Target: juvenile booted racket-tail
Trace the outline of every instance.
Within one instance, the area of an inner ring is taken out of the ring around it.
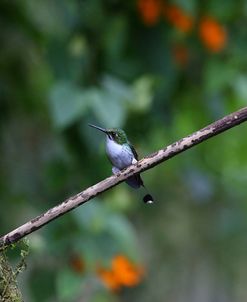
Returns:
[[[138,156],[136,151],[129,141],[125,132],[121,129],[116,128],[106,129],[90,124],[88,125],[106,134],[106,152],[109,159],[112,164],[112,170],[113,174],[117,173],[121,170],[131,165],[136,163],[138,160]],[[147,191],[146,187],[145,187],[140,174],[135,174],[137,175],[132,176],[126,180],[126,183],[133,188],[137,189],[142,187],[146,190],[146,194],[143,198],[144,202],[149,204],[154,202],[153,198]]]

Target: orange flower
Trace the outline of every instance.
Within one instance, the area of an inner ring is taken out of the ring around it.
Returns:
[[[112,269],[120,283],[123,285],[131,287],[136,285],[139,284],[143,275],[143,269],[140,267],[138,267],[132,263],[125,257],[121,255],[117,255],[112,261]]]
[[[85,264],[81,256],[74,254],[76,255],[71,256],[70,261],[70,265],[73,270],[78,273],[83,273],[85,269]]]
[[[204,17],[201,21],[199,27],[199,34],[204,44],[210,51],[214,52],[218,52],[222,50],[225,46],[227,41],[227,34],[223,26],[220,24],[214,19],[210,17]]]
[[[193,18],[184,12],[182,9],[175,5],[166,5],[164,8],[164,15],[171,24],[172,24],[178,29],[183,32],[188,32],[192,29],[193,23]]]
[[[160,0],[138,0],[137,4],[138,8],[139,11],[144,23],[149,26],[155,25],[158,21],[162,9],[161,2]]]
[[[113,291],[117,291],[121,289],[123,286],[130,287],[138,285],[141,281],[141,279],[143,276],[143,268],[138,266],[137,266],[129,261],[125,256],[121,255],[116,255],[112,260],[111,269],[105,269],[100,267],[97,271],[97,272],[99,276],[103,282],[109,289]]]
[[[114,272],[110,270],[102,269],[104,268],[99,268],[97,271],[98,275],[103,282],[106,286],[107,287],[114,292],[115,292],[121,289],[121,284],[116,277]]]

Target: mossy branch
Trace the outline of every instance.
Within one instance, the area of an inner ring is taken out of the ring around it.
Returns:
[[[26,267],[26,258],[29,253],[29,242],[25,239],[20,241],[19,245],[14,244],[10,246],[4,250],[0,252],[0,302],[24,302],[20,291],[18,287],[17,278],[18,274],[24,271]],[[20,249],[20,260],[16,267],[13,269],[7,255],[9,250],[16,249],[16,248]]]
[[[224,117],[200,130],[199,130],[188,136],[183,138],[176,142],[150,155],[149,155],[117,174],[107,178],[102,181],[67,199],[63,202],[17,228],[4,236],[0,238],[0,250],[12,243],[16,242],[22,238],[49,223],[53,220],[61,216],[88,201],[98,195],[122,182],[131,176],[137,173],[140,173],[153,167],[173,157],[178,154],[203,142],[208,139],[221,133],[246,121],[247,119],[247,107]]]

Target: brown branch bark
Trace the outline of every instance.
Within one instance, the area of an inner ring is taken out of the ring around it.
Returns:
[[[67,199],[63,202],[24,224],[0,238],[0,249],[15,242],[42,227],[53,220],[95,197],[96,196],[122,182],[131,176],[149,169],[198,144],[246,121],[247,119],[247,107],[240,110],[222,118],[200,130],[152,154],[147,156],[139,161],[135,164],[120,172],[116,175],[111,176],[77,194]]]

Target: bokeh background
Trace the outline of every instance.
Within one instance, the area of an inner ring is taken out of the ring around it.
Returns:
[[[13,1],[1,0],[0,5],[0,128],[1,133],[0,182],[0,230],[2,235],[76,193],[110,175],[111,167],[105,155],[103,135],[87,126],[89,122],[104,127],[119,127],[125,130],[141,157],[159,149],[195,131],[221,117],[247,105],[247,0],[210,0],[206,1],[186,0],[139,0],[131,1],[109,0],[31,0]],[[157,201],[152,207],[142,203],[142,193],[131,189],[125,183],[116,187],[46,226],[29,237],[30,250],[26,271],[19,276],[19,282],[25,301],[47,302],[110,301],[158,301],[242,302],[247,300],[247,126],[243,124],[200,145],[144,173],[142,177]],[[18,256],[12,262],[18,262]]]

